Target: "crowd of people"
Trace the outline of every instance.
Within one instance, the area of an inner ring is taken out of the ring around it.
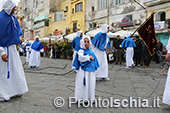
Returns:
[[[113,47],[110,54],[110,52],[108,52],[108,62],[111,63],[115,62],[115,65],[120,64],[121,66],[122,62],[127,64],[128,59],[132,59],[131,58],[127,57],[131,55],[133,61],[130,61],[133,63],[129,66],[128,64],[126,68],[131,68],[135,66],[141,67],[139,66],[144,65],[145,68],[149,67],[149,65],[152,59],[156,61],[156,63],[160,63],[161,57],[162,59],[161,55],[165,55],[166,53],[166,47],[164,46],[163,45],[160,39],[158,39],[158,44],[156,48],[156,52],[154,56],[152,56],[150,55],[147,47],[143,41],[137,36],[131,37],[131,42],[135,42],[134,43],[133,45],[129,43],[124,45],[121,45],[123,41],[126,40],[126,36],[124,40],[121,39],[120,40],[120,35],[118,35],[116,40],[114,40]],[[132,46],[132,48],[130,49],[133,49],[131,52],[131,54],[126,46]],[[109,56],[111,53],[113,58],[114,56],[114,59],[111,59]],[[128,52],[129,54],[129,55],[127,54]]]

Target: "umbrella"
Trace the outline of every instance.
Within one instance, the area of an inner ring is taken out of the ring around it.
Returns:
[[[46,37],[44,38],[39,39],[41,42],[45,42],[49,43],[50,38],[51,39],[51,43],[56,43],[57,41],[57,40],[53,38]]]
[[[71,33],[65,36],[65,38],[69,40],[70,41],[72,41],[77,35],[77,33],[75,32],[73,33]]]
[[[127,33],[133,34],[133,31],[123,30],[119,30],[121,31],[114,32],[119,35],[120,35],[121,39],[122,38],[126,37]],[[139,36],[137,32],[132,36]]]
[[[100,28],[99,28],[92,30],[86,33],[86,35],[91,36],[89,37],[94,37],[95,35],[101,31]],[[117,36],[118,34],[110,32],[108,33],[107,33],[109,37],[111,37],[112,38]]]

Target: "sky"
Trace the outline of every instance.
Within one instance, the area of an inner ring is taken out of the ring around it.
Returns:
[[[7,1],[5,0],[0,0],[0,12],[2,10],[2,6],[4,1]],[[20,0],[13,0],[16,4],[17,6]]]

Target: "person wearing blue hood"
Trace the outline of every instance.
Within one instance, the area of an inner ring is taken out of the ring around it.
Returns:
[[[34,68],[40,66],[40,52],[43,52],[44,51],[43,47],[44,49],[43,45],[39,40],[39,36],[36,36],[35,39],[36,39],[31,46],[31,51],[29,63],[30,68]]]
[[[72,62],[73,64],[77,51],[81,50],[80,49],[80,42],[83,36],[83,32],[80,30],[78,31],[77,31],[76,35],[77,35],[73,40],[71,44],[71,45],[73,49],[73,58]],[[74,68],[73,66],[72,68]]]
[[[17,96],[21,96],[25,93],[28,92],[27,82],[26,81],[24,72],[20,58],[16,48],[16,44],[20,44],[20,38],[18,38],[22,35],[22,31],[19,23],[17,19],[13,13],[14,13],[16,7],[15,2],[14,4],[12,0],[7,0],[4,4],[1,12],[0,13],[0,57],[1,55],[0,62],[0,102],[10,100],[11,97]]]
[[[92,40],[92,45],[93,43],[92,49],[96,55],[100,65],[100,67],[96,72],[97,78],[100,78],[100,80],[109,80],[108,75],[108,66],[107,55],[106,50],[109,49],[110,49],[110,40],[108,35],[107,34],[109,31],[109,26],[107,24],[103,24],[101,28],[101,32],[97,33],[93,39]]]
[[[130,37],[130,33],[127,33],[126,39],[121,43],[121,47],[126,49],[126,68],[130,68],[133,67],[134,62],[133,61],[134,51],[134,47],[136,47],[136,45],[132,38]]]
[[[86,100],[93,101],[95,98],[95,91],[96,79],[96,75],[95,71],[99,68],[99,64],[97,59],[93,51],[90,49],[91,43],[90,37],[85,35],[80,42],[80,46],[81,48],[77,53],[74,60],[73,65],[75,68],[75,70],[78,70],[76,77],[75,90],[75,97],[77,101]]]
[[[28,65],[29,63],[30,54],[31,50],[30,52],[31,48],[30,50],[31,44],[28,40],[27,40],[25,44],[26,54],[26,61]]]

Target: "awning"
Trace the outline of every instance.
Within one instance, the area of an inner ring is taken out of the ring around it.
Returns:
[[[47,15],[40,16],[34,19],[34,22],[45,20],[48,20],[49,18],[49,14],[45,14]]]

